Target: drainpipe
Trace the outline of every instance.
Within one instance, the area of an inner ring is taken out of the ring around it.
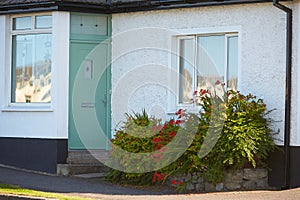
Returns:
[[[284,136],[284,178],[285,184],[282,189],[287,189],[291,187],[290,180],[290,124],[291,102],[291,88],[292,80],[291,82],[292,54],[292,9],[289,8],[283,5],[278,2],[280,0],[273,0],[273,5],[286,13],[286,78],[285,99],[285,115]]]

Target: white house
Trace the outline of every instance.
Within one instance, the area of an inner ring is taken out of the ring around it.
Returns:
[[[119,1],[81,0],[6,0],[0,2],[0,163],[25,168],[55,173],[57,164],[66,163],[68,151],[73,151],[107,149],[115,128],[123,119],[126,112],[141,111],[144,107],[149,113],[164,119],[171,117],[178,108],[185,108],[192,112],[197,109],[190,101],[193,91],[206,87],[218,80],[224,82],[228,88],[237,89],[244,93],[252,93],[264,99],[269,109],[276,109],[270,116],[277,121],[272,128],[279,131],[276,142],[285,151],[273,153],[270,157],[270,184],[279,187],[300,187],[299,161],[300,149],[300,126],[296,124],[300,119],[300,98],[299,87],[300,83],[299,36],[300,4],[299,0],[282,2],[265,0],[226,0],[222,1],[194,0],[149,0],[145,1],[123,0]]]

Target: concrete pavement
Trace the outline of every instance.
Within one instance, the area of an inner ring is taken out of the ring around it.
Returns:
[[[253,191],[231,192],[196,194],[176,194],[171,190],[167,188],[155,188],[151,187],[143,188],[126,187],[114,185],[98,179],[88,179],[69,177],[64,177],[53,175],[33,172],[21,170],[0,166],[0,183],[16,185],[25,188],[43,191],[61,193],[65,195],[73,195],[97,199],[110,200],[135,200],[139,199],[146,200],[154,199],[159,200],[194,200],[198,199],[205,200],[275,200],[279,199],[282,200],[295,200],[300,199],[300,188],[281,191]]]

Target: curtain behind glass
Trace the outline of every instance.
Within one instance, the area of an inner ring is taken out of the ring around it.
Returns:
[[[225,55],[225,35],[214,35],[212,36],[201,36],[197,37],[197,90],[210,88],[214,86],[215,82],[218,80],[222,82],[224,81],[224,77]]]
[[[180,42],[180,52],[179,71],[180,75],[179,80],[179,103],[183,104],[190,103],[190,100],[193,96],[193,89],[194,69],[194,65],[193,67],[194,59],[194,39],[190,38],[188,39],[181,39]]]

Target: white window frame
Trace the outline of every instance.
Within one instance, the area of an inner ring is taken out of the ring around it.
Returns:
[[[177,54],[175,55],[179,55],[177,57],[176,67],[177,65],[177,75],[178,73],[177,80],[177,86],[176,103],[177,107],[184,108],[188,109],[189,110],[194,107],[195,107],[195,105],[191,103],[192,104],[183,104],[179,103],[179,99],[180,83],[180,49],[180,41],[186,39],[193,39],[193,42],[196,43],[197,41],[195,36],[191,35],[187,35],[185,36],[181,36],[177,37]],[[193,89],[195,88],[196,84],[195,77],[196,79],[195,67],[197,51],[196,45],[194,45],[194,51],[193,68],[193,76],[192,85]]]
[[[178,30],[179,34],[177,35],[173,35],[172,44],[172,51],[177,55],[176,60],[169,58],[170,66],[176,66],[176,70],[179,75],[180,73],[179,58],[180,60],[180,39],[193,38],[195,43],[194,50],[194,66],[196,66],[197,58],[196,60],[197,50],[197,37],[202,36],[225,35],[225,59],[224,74],[226,75],[224,78],[224,82],[227,83],[228,77],[228,37],[238,36],[238,83],[237,88],[239,88],[240,83],[241,79],[240,72],[240,55],[241,41],[240,43],[241,38],[240,27],[224,27],[217,30],[214,28],[201,29],[183,30]],[[189,104],[185,104],[179,103],[179,96],[180,84],[179,77],[178,75],[177,80],[177,88],[176,95],[175,99],[171,97],[171,92],[168,96],[169,103],[168,108],[168,114],[173,115],[177,109],[185,109],[189,112],[199,113],[200,107],[193,103]],[[193,82],[193,89],[196,88],[196,83],[197,75],[194,67]],[[174,61],[177,63],[174,65]]]
[[[45,103],[46,102],[30,103],[16,102],[12,102],[12,49],[12,40],[13,36],[17,35],[40,34],[49,34],[53,35],[52,31],[53,27],[53,16],[51,12],[48,12],[44,13],[34,13],[18,15],[11,15],[9,18],[9,22],[10,26],[9,30],[8,51],[9,53],[7,57],[8,61],[8,72],[9,76],[7,78],[7,87],[8,85],[7,99],[8,103],[7,104],[7,108],[3,108],[2,111],[53,111],[52,104],[52,97],[51,98],[51,102]],[[25,17],[30,17],[28,16],[32,17],[31,29],[17,30],[13,30],[13,20],[14,18]],[[35,28],[35,23],[37,15],[38,16],[52,16],[52,27],[50,28],[41,28],[39,29]],[[53,85],[51,84],[50,92],[51,96],[52,96],[53,92]],[[51,44],[51,48],[53,48],[53,41],[52,39]],[[53,65],[52,67],[51,65],[51,73],[52,71]],[[52,79],[51,77],[51,81],[52,83]],[[52,57],[51,60],[53,61]]]

